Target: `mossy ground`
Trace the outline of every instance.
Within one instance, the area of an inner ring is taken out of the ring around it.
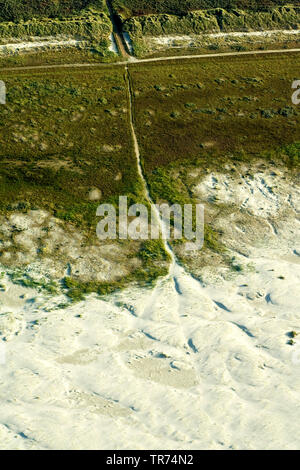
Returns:
[[[184,15],[169,15],[165,14],[155,15],[139,15],[124,21],[124,29],[136,36],[155,36],[171,34],[198,34],[211,32],[250,31],[264,30],[297,29],[298,25],[299,6],[287,6],[273,9],[271,8],[258,11],[239,9],[204,9],[191,12]]]
[[[95,211],[98,204],[88,200],[88,189],[96,186],[101,192],[104,200],[115,202],[118,194],[132,194],[132,198],[138,198],[141,192],[128,124],[128,107],[123,68],[101,70],[75,69],[71,71],[37,72],[3,73],[1,78],[5,81],[7,89],[7,104],[1,108],[0,133],[0,160],[1,172],[0,209],[4,211],[9,210],[21,200],[27,208],[38,206],[54,211],[55,215],[67,221],[93,228]]]
[[[158,44],[154,38],[144,37],[132,37],[132,45],[135,56],[139,58],[148,58],[180,56],[205,54],[209,55],[219,53],[226,53],[252,51],[295,49],[300,47],[300,34],[292,34],[275,33],[266,37],[262,36],[240,36],[242,37],[229,36],[214,38],[207,35],[190,36],[190,38],[184,40],[175,38],[171,41],[171,45]]]
[[[97,63],[112,63],[121,60],[120,56],[107,50],[107,48],[102,50],[88,46],[83,47],[74,47],[52,48],[45,50],[37,50],[33,52],[14,53],[0,56],[0,64],[1,68],[16,67],[40,66],[55,65],[74,64]]]
[[[3,72],[1,77],[7,84],[7,106],[1,107],[0,126],[0,209],[2,214],[41,208],[86,233],[89,240],[94,241],[97,221],[95,214],[99,202],[89,200],[88,193],[94,187],[102,193],[101,202],[110,202],[117,207],[119,195],[128,195],[129,203],[145,201],[143,187],[138,173],[131,135],[124,66],[110,67],[103,68],[37,71]],[[251,168],[251,163],[260,157],[268,161],[282,161],[293,169],[299,162],[299,109],[291,103],[291,85],[295,77],[296,54],[284,55],[228,58],[136,65],[129,66],[134,96],[134,116],[143,167],[153,200],[182,204],[193,201],[188,170],[195,168],[203,175],[215,170],[222,172],[232,164],[243,164]],[[90,292],[105,294],[134,282],[151,284],[159,276],[167,273],[169,260],[161,242],[147,242],[136,247],[131,254],[142,260],[142,266],[127,277],[111,283],[82,282],[71,276],[66,277],[63,287],[72,299],[77,300]],[[208,220],[206,226],[205,248],[222,256],[225,250],[218,231]]]
[[[287,55],[220,58],[210,58],[199,61],[194,60],[178,63],[145,64],[140,67],[131,64],[130,69],[132,84],[134,91],[135,123],[139,141],[143,167],[153,200],[182,204],[196,201],[191,190],[193,183],[188,175],[196,168],[200,178],[214,171],[221,172],[231,171],[232,167],[247,166],[251,174],[251,164],[259,159],[269,162],[280,162],[293,169],[300,163],[300,110],[292,102],[291,97],[292,93],[291,86],[295,76],[296,54]],[[221,255],[226,263],[231,262],[226,253],[226,248],[221,241],[222,235],[214,226],[213,221],[207,220],[205,230],[205,241],[204,248]],[[215,206],[222,205],[222,201],[215,201]]]
[[[225,8],[232,10],[237,8],[242,9],[246,9],[252,11],[263,11],[272,8],[285,5],[287,3],[290,5],[298,5],[298,0],[286,2],[285,0],[237,0],[233,2],[226,0],[189,0],[185,1],[179,0],[112,0],[112,4],[116,12],[122,15],[123,18],[128,18],[145,14],[163,14],[184,15],[191,11],[196,10],[218,8],[218,9]]]
[[[153,172],[167,165],[185,160],[202,162],[202,167],[224,166],[225,161],[236,157],[246,161],[263,152],[298,142],[300,137],[299,132],[300,110],[291,102],[292,91],[291,87],[296,75],[295,69],[298,58],[297,54],[290,53],[286,55],[275,54],[271,56],[225,57],[156,64],[130,65],[130,72],[135,93],[134,102],[136,123],[144,168],[148,178],[152,178]]]
[[[119,195],[127,195],[129,204],[145,201],[142,183],[139,176],[130,132],[127,90],[124,67],[107,68],[103,69],[81,69],[28,72],[6,72],[1,75],[7,86],[7,104],[1,108],[0,125],[0,211],[4,216],[17,212],[27,212],[32,209],[41,208],[68,224],[75,226],[86,235],[86,243],[92,243],[96,238],[96,209],[100,203],[112,203],[117,209]],[[67,288],[70,297],[75,300],[90,292],[104,294],[137,280],[141,284],[152,283],[159,276],[167,273],[168,258],[160,241],[131,244],[132,255],[141,261],[141,266],[127,277],[111,283],[81,282],[72,276],[65,279],[63,288]],[[52,285],[43,285],[26,275],[22,282],[30,287],[37,286],[48,292]],[[89,201],[89,192],[96,187],[102,196],[99,201]],[[21,282],[18,276],[13,278],[17,282]]]

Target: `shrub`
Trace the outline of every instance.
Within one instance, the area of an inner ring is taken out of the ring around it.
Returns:
[[[15,22],[31,20],[34,17],[45,17],[54,18],[71,15],[80,11],[90,6],[95,6],[103,11],[104,7],[104,0],[71,0],[67,1],[63,0],[46,0],[42,1],[38,0],[0,0],[0,21],[11,21]]]

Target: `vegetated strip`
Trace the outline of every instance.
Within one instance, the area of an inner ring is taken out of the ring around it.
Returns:
[[[261,55],[293,53],[297,53],[300,52],[300,48],[296,48],[292,49],[268,50],[245,51],[210,54],[190,55],[182,56],[174,56],[153,58],[143,59],[137,59],[132,62],[133,64],[154,62],[169,61],[174,61],[194,59],[206,59],[219,57],[223,57],[253,55]],[[42,65],[35,66],[15,67],[7,67],[2,69],[2,72],[9,71],[31,70],[46,69],[66,68],[87,67],[104,67],[123,66],[127,63],[123,62],[107,63],[93,63],[71,64],[64,64]]]

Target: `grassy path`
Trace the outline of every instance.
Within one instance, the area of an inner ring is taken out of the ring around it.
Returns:
[[[92,67],[111,67],[123,65],[123,66],[131,62],[135,64],[139,64],[172,61],[204,59],[223,57],[230,57],[245,56],[260,55],[281,54],[296,53],[300,53],[300,48],[296,48],[294,49],[288,49],[270,50],[264,51],[260,50],[254,51],[238,52],[220,53],[208,54],[192,55],[163,57],[144,59],[135,59],[127,54],[128,62],[123,61],[111,63],[88,63],[66,64],[40,65],[37,66],[11,67],[2,68],[2,72],[8,71],[29,70],[48,69],[69,68]]]

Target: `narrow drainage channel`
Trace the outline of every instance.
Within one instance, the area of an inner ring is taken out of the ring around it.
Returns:
[[[106,0],[107,7],[109,11],[109,14],[111,22],[113,26],[113,35],[118,48],[119,52],[122,57],[127,59],[131,57],[125,40],[122,31],[122,26],[121,21],[118,16],[114,13],[112,5],[110,0]]]

